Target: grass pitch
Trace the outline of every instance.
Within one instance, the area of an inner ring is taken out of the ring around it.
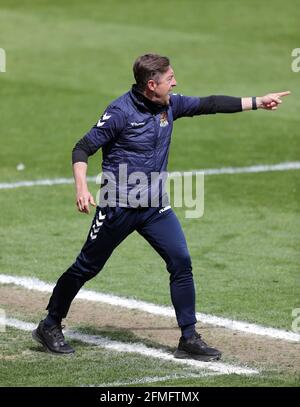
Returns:
[[[170,56],[178,83],[177,92],[188,95],[225,94],[239,96],[261,95],[267,92],[289,90],[293,91],[277,112],[249,112],[231,115],[205,116],[179,120],[175,125],[168,170],[181,170],[276,163],[299,160],[299,112],[300,104],[299,75],[291,70],[291,50],[298,46],[300,11],[292,0],[272,2],[272,8],[268,3],[255,0],[249,3],[232,0],[207,3],[196,1],[162,1],[158,7],[151,1],[85,1],[33,1],[2,0],[0,7],[0,47],[6,50],[8,72],[0,74],[1,118],[0,182],[71,176],[70,153],[73,146],[97,120],[111,100],[126,92],[133,82],[131,67],[137,55],[153,51]],[[299,252],[299,170],[259,174],[221,175],[205,177],[205,211],[203,219],[186,220],[182,209],[176,210],[188,239],[197,290],[197,310],[274,327],[291,330],[293,309],[300,307]],[[75,212],[73,186],[57,186],[1,190],[0,271],[4,274],[31,276],[54,282],[73,260],[85,239],[92,218]],[[169,373],[169,368],[158,363],[110,355],[109,369],[100,375],[104,365],[90,364],[92,349],[82,345],[78,358],[67,362],[67,367],[59,360],[40,353],[32,355],[31,342],[25,333],[9,330],[5,339],[1,333],[3,352],[1,385],[75,385],[124,380],[120,375],[124,368],[129,379],[140,365],[146,366],[141,375]],[[95,290],[129,296],[159,304],[170,304],[167,273],[162,261],[139,236],[132,235],[117,250],[99,276],[86,286]],[[299,385],[299,377],[266,373],[258,378],[224,377],[176,381],[171,384],[194,385]],[[90,160],[89,175],[96,175],[100,170],[101,152]],[[25,170],[17,171],[18,163],[24,163]],[[96,193],[97,187],[93,183],[90,190]],[[104,358],[106,353],[98,350]]]

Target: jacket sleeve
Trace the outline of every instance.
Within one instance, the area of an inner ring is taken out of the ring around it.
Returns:
[[[124,128],[126,123],[126,120],[124,112],[118,108],[113,107],[113,108],[108,107],[98,121],[84,137],[77,142],[72,151],[72,163],[81,162],[88,162],[88,157],[94,154],[97,150],[116,138]]]
[[[219,95],[214,95],[206,97],[200,97],[200,104],[199,115],[204,114],[227,113],[233,113],[242,111],[242,102],[240,97],[236,97]]]
[[[200,98],[198,97],[185,96],[177,94],[174,94],[170,95],[170,104],[172,109],[173,115],[173,120],[175,120],[181,117],[191,117],[195,115],[199,114],[200,104]]]
[[[238,112],[242,111],[242,107],[241,98],[237,97],[218,95],[213,95],[205,97],[192,97],[173,94],[175,95],[171,95],[171,101],[170,101],[173,113],[174,121],[178,118],[183,117],[206,114],[225,113],[231,113]]]

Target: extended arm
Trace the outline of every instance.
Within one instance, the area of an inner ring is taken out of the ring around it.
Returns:
[[[268,110],[276,110],[279,104],[282,103],[281,97],[291,94],[288,90],[285,92],[275,93],[266,95],[261,97],[237,97],[218,95],[214,95],[200,98],[200,110],[197,114],[204,114],[227,113],[232,113],[249,110],[265,109]]]
[[[261,97],[238,97],[219,95],[214,95],[203,97],[197,97],[185,96],[177,94],[172,94],[170,97],[170,103],[172,108],[174,121],[182,117],[191,117],[197,115],[223,113],[232,113],[250,110],[262,109],[271,110],[276,110],[281,101],[281,97],[291,94],[287,91],[285,92],[271,93]]]
[[[276,110],[278,107],[282,102],[281,97],[289,95],[292,92],[288,91],[284,91],[286,92],[273,93],[260,97],[248,97],[242,98],[242,109],[245,110],[254,110],[259,109],[272,110]]]

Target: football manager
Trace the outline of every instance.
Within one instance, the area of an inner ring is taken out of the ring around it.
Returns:
[[[180,118],[206,114],[231,113],[261,109],[276,110],[282,102],[281,98],[291,92],[271,93],[261,97],[237,97],[218,95],[195,97],[173,94],[172,91],[176,84],[175,74],[168,57],[152,54],[146,54],[136,59],[133,68],[134,77],[136,82],[128,92],[111,102],[98,121],[84,137],[76,143],[72,153],[73,170],[76,188],[76,201],[79,212],[89,213],[91,205],[96,206],[94,199],[89,191],[86,178],[88,158],[101,148],[103,153],[102,174],[108,174],[101,184],[100,191],[107,191],[101,195],[87,239],[75,261],[59,278],[47,306],[48,314],[39,324],[32,334],[34,339],[43,345],[48,351],[58,354],[69,354],[75,351],[66,341],[62,331],[62,319],[66,317],[72,301],[82,286],[100,272],[116,247],[132,232],[137,231],[165,261],[170,280],[170,293],[181,335],[175,357],[180,358],[191,358],[207,361],[220,359],[222,353],[217,349],[208,345],[196,330],[195,295],[191,260],[183,230],[176,216],[166,198],[166,194],[159,182],[153,181],[155,185],[151,185],[152,174],[166,173],[173,123]],[[120,167],[125,168],[127,177],[135,173],[143,173],[149,182],[141,186],[142,203],[131,202],[130,193],[135,186],[127,182],[121,186]]]

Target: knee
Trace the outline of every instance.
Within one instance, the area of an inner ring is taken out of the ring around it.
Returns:
[[[187,274],[191,273],[192,269],[191,257],[187,249],[185,249],[179,251],[175,253],[174,254],[168,263],[167,268],[170,273],[174,274]]]
[[[97,275],[100,270],[99,269],[96,264],[87,263],[80,255],[76,260],[68,270],[67,270],[65,274],[78,280],[82,282],[82,284],[83,284]]]

